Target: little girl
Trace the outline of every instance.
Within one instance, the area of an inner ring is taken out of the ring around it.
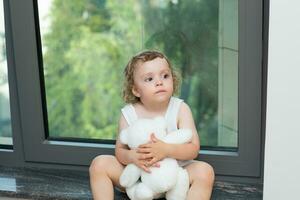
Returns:
[[[189,175],[190,183],[190,188],[187,195],[187,200],[206,200],[210,199],[211,194],[214,181],[214,172],[212,167],[208,164],[202,161],[192,160],[197,157],[200,147],[199,139],[190,108],[189,106],[180,99],[172,96],[178,88],[178,78],[166,56],[159,52],[155,51],[145,51],[131,58],[125,69],[125,81],[123,95],[125,102],[128,103],[122,110],[119,122],[119,132],[128,126],[134,121],[139,118],[152,118],[158,116],[164,116],[168,124],[168,131],[172,131],[181,128],[190,128],[194,134],[191,142],[186,144],[167,144],[159,140],[153,135],[151,136],[152,142],[140,146],[135,150],[129,150],[127,146],[120,143],[118,138],[116,142],[115,156],[107,155],[100,155],[93,160],[90,167],[90,180],[93,196],[95,200],[113,200],[114,196],[114,186],[124,191],[119,182],[119,178],[126,164],[133,163],[150,174],[149,166],[159,167],[159,161],[166,157],[171,157],[177,159],[180,165],[186,169]]]

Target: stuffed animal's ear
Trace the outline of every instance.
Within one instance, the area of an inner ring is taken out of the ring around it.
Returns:
[[[128,133],[127,129],[123,129],[120,133],[119,135],[120,141],[122,144],[128,144]]]

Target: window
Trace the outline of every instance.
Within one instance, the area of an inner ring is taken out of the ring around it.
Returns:
[[[6,53],[6,46],[4,18],[4,14],[3,1],[1,1],[0,4],[0,147],[7,148],[11,148],[9,147],[13,144],[12,137],[11,120],[10,105],[10,98],[8,80],[8,73]]]
[[[43,75],[45,83],[47,123],[48,137],[52,139],[107,139],[112,140],[116,139],[117,122],[123,102],[120,94],[121,88],[122,72],[130,57],[143,49],[156,49],[165,53],[171,60],[177,70],[181,72],[183,79],[180,95],[191,106],[200,135],[203,146],[216,147],[237,147],[237,110],[238,26],[238,1],[228,1],[210,0],[196,1],[192,0],[184,1],[128,1],[124,2],[110,1],[99,2],[95,1],[49,1],[39,0],[37,10],[40,30],[38,34],[41,38]]]
[[[133,54],[145,48],[156,48],[166,53],[176,68],[180,70],[184,79],[181,90],[180,97],[184,99],[191,105],[203,147],[198,158],[210,162],[215,168],[217,174],[256,177],[260,176],[261,120],[261,85],[262,7],[262,2],[255,0],[251,1],[241,0],[210,0],[128,1],[124,2],[110,1],[73,1],[69,0],[61,1],[56,0],[50,1],[43,8],[41,0],[29,2],[19,2],[12,0],[10,4],[11,20],[20,113],[25,159],[27,161],[83,165],[88,165],[93,157],[99,154],[113,154],[116,122],[122,103],[119,93],[122,68]]]

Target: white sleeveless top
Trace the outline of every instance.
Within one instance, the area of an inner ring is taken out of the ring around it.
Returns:
[[[167,124],[167,131],[169,132],[174,131],[178,129],[177,124],[177,119],[180,106],[183,101],[183,100],[176,97],[171,97],[169,102],[167,110],[164,117],[165,117]],[[132,104],[128,104],[121,109],[123,115],[127,122],[129,126],[135,121],[138,119],[134,106]]]
[[[180,106],[183,101],[183,100],[176,97],[171,97],[169,102],[167,110],[164,116],[167,122],[167,131],[169,132],[173,131],[178,130],[177,123],[178,111],[179,113]],[[121,111],[129,126],[135,121],[138,119],[134,106],[132,104],[128,104],[122,108]],[[183,160],[179,161],[178,159],[178,162],[179,166],[183,167],[195,161],[191,160]]]

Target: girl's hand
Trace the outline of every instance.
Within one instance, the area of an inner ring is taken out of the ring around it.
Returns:
[[[152,132],[151,137],[151,143],[144,144],[139,146],[137,150],[137,153],[142,153],[152,159],[145,165],[148,166],[156,165],[158,164],[157,162],[167,157],[168,153],[168,144],[167,144],[160,140],[156,138],[154,134]]]
[[[152,158],[149,154],[139,153],[138,154],[137,150],[130,150],[132,151],[131,155],[133,163],[137,166],[145,171],[145,172],[150,173],[151,173],[150,169],[148,168],[151,166],[155,167],[159,167],[159,165],[158,164],[150,165],[149,164],[150,160],[152,160]]]

